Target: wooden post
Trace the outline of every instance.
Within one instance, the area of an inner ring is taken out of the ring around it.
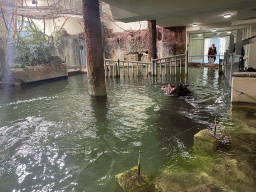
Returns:
[[[101,24],[99,10],[99,0],[82,0],[83,8],[83,17],[85,33],[86,54],[88,63],[87,68],[88,80],[89,94],[93,97],[102,97],[102,96],[106,97],[107,95],[106,91],[104,66],[102,38]]]
[[[138,163],[138,176],[140,176],[140,172],[141,160],[141,153],[143,152],[139,151],[138,154],[139,154]]]
[[[149,60],[154,59],[156,59],[156,20],[149,20],[148,23],[148,56]]]

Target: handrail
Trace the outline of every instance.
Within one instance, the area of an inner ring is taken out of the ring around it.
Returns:
[[[128,68],[131,68],[132,72],[132,76],[134,76],[134,67],[136,67],[137,69],[137,75],[139,75],[139,71],[138,67],[140,66],[141,68],[146,67],[147,75],[150,74],[156,77],[158,72],[157,67],[161,68],[159,73],[162,77],[162,68],[164,68],[164,75],[167,75],[167,67],[170,69],[168,73],[172,74],[172,67],[175,67],[174,72],[176,76],[177,72],[177,67],[179,67],[180,71],[179,75],[180,74],[182,73],[182,66],[184,66],[183,60],[184,62],[185,60],[185,73],[187,76],[188,72],[188,53],[186,50],[186,54],[175,55],[167,57],[155,59],[152,59],[151,62],[132,61],[115,59],[104,59],[104,61],[105,75],[109,77],[113,76],[118,77],[120,76],[120,68],[123,68],[123,74],[125,77],[126,73],[125,75],[126,72],[129,78],[129,73],[130,69]],[[175,60],[172,59],[175,58]],[[167,60],[169,59],[170,61]]]
[[[106,61],[118,62],[118,61],[120,62],[124,62],[129,63],[127,62],[132,63],[145,64],[150,64],[152,63],[148,62],[134,61],[122,60],[117,59],[119,60],[109,59],[103,59]]]
[[[175,55],[167,57],[155,59],[152,59],[152,61],[156,61],[161,60],[172,58],[179,57],[186,56],[186,54],[182,54],[178,55]]]

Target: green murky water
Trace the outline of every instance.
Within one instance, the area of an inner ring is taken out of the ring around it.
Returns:
[[[183,76],[163,78],[134,78],[107,79],[108,99],[99,101],[89,98],[86,75],[73,76],[65,80],[25,88],[17,87],[12,89],[9,93],[5,93],[1,89],[0,114],[0,185],[1,191],[96,191],[111,192],[115,191],[115,175],[137,165],[138,155],[139,150],[143,151],[142,156],[142,169],[149,174],[153,174],[162,167],[165,161],[176,153],[185,155],[193,144],[193,135],[202,129],[213,127],[215,116],[219,121],[226,119],[230,106],[230,89],[224,77],[219,77],[218,71],[206,68],[200,69],[190,67],[188,80]],[[168,97],[160,90],[161,86],[168,83],[188,83],[190,90],[194,93],[194,97],[186,99]]]

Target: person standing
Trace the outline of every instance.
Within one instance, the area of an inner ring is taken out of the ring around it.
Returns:
[[[217,50],[216,49],[215,44],[211,44],[213,45],[210,47],[209,46],[208,53],[208,63],[214,63],[214,62],[216,59]]]

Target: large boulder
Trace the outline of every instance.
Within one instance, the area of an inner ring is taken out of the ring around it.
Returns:
[[[131,169],[119,174],[115,176],[116,180],[116,192],[156,192],[155,185],[152,181],[152,180],[146,173],[142,171],[140,172],[140,176],[138,176],[138,167],[136,166]]]
[[[217,148],[219,144],[219,142],[217,138],[213,136],[209,130],[208,129],[204,129],[198,132],[198,133],[194,135],[194,147],[199,150],[201,150],[207,152],[214,152]]]

